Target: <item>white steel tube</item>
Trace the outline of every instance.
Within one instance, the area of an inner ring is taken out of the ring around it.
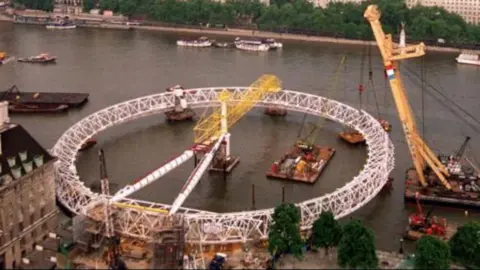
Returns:
[[[129,185],[122,189],[117,192],[112,198],[112,202],[116,202],[126,197],[148,185],[157,180],[169,172],[187,161],[192,158],[194,154],[192,150],[186,150],[183,154],[169,162],[163,166],[157,169],[143,178],[133,185]]]
[[[220,136],[220,137],[213,147],[202,159],[197,167],[192,173],[185,184],[180,193],[173,203],[171,208],[169,214],[175,214],[180,207],[199,181],[210,164],[213,158],[216,151],[217,151],[225,137],[226,133]]]

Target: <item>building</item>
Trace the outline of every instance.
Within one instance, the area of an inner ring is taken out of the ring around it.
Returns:
[[[360,3],[364,1],[365,0],[308,0],[313,3],[315,7],[319,7],[326,8],[329,3]]]
[[[10,123],[8,113],[8,102],[0,102],[0,242],[0,269],[25,268],[23,265],[39,269],[46,266],[47,261],[53,262],[52,253],[48,254],[41,244],[56,238],[55,232],[57,225],[57,212],[55,202],[54,164],[55,160],[21,125]],[[39,253],[44,257],[38,259]],[[37,256],[28,257],[32,254]]]
[[[59,13],[71,14],[78,15],[82,13],[83,11],[83,0],[55,0],[55,3],[54,12]]]
[[[411,7],[420,4],[429,7],[436,6],[444,8],[448,11],[459,15],[463,17],[465,21],[475,24],[480,24],[480,0],[406,0],[407,7]]]

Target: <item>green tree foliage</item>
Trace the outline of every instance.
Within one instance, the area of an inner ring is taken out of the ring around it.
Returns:
[[[302,257],[302,252],[303,242],[300,233],[300,210],[293,204],[283,204],[275,208],[274,213],[272,217],[273,221],[270,227],[269,238],[269,244],[268,248],[270,253],[274,256],[278,254],[291,253],[298,257]]]
[[[84,12],[88,12],[95,7],[95,4],[94,0],[83,0],[83,8]]]
[[[451,255],[450,250],[448,244],[441,240],[432,236],[428,235],[421,238],[418,242],[416,248],[416,255],[414,265],[416,269],[449,269]]]
[[[375,238],[374,233],[371,229],[366,227],[360,220],[353,220],[344,225],[343,232],[339,245],[337,257],[338,263],[341,267],[354,269],[357,268],[369,269],[378,267],[378,260],[376,252]]]
[[[14,0],[13,2],[16,4],[21,5],[28,9],[35,9],[39,10],[48,11],[50,12],[53,11],[54,5],[54,0]]]
[[[480,223],[476,222],[470,222],[462,226],[458,230],[450,240],[449,243],[451,249],[451,253],[454,259],[460,262],[465,265],[480,268]]]
[[[315,247],[320,247],[325,248],[326,255],[328,253],[328,249],[333,246],[337,246],[340,241],[342,233],[342,229],[340,225],[337,220],[336,221],[332,212],[328,211],[329,212],[323,212],[317,220],[313,223],[312,232],[312,242]]]

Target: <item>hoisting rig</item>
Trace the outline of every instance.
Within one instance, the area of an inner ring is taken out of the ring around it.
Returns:
[[[420,199],[425,202],[447,204],[455,206],[469,206],[480,207],[480,189],[476,189],[477,185],[474,181],[480,182],[478,175],[472,175],[469,179],[464,179],[467,174],[465,170],[459,169],[461,157],[450,156],[450,158],[440,160],[429,147],[420,136],[417,127],[413,113],[407,97],[399,68],[400,64],[398,61],[410,58],[425,56],[425,45],[421,43],[417,45],[405,46],[405,44],[397,45],[392,42],[392,36],[389,34],[384,34],[380,21],[379,21],[381,14],[376,5],[369,5],[365,12],[364,16],[369,22],[373,31],[378,47],[382,56],[387,75],[399,115],[409,149],[415,168],[415,175],[421,184],[420,195]],[[415,200],[415,194],[418,188],[416,183],[412,184],[407,181],[405,195],[405,199],[411,200]],[[463,145],[460,150],[462,157],[465,146]],[[439,182],[444,186],[434,187]],[[466,145],[469,139],[468,136],[464,145]],[[427,176],[430,181],[426,180]]]
[[[423,187],[427,187],[428,184],[425,178],[424,171],[427,167],[431,168],[446,189],[451,190],[452,188],[446,177],[451,176],[445,165],[443,165],[434,153],[423,140],[419,134],[413,113],[406,94],[399,69],[400,65],[398,61],[411,58],[419,57],[425,55],[425,47],[424,42],[416,45],[401,47],[393,43],[391,34],[384,34],[380,21],[381,13],[376,5],[369,5],[364,13],[364,17],[369,21],[382,57],[394,98],[406,139],[419,180]]]
[[[179,166],[198,154],[204,154],[199,163],[195,162],[195,168],[187,180],[180,193],[174,202],[169,212],[161,209],[166,213],[173,214],[177,212],[190,193],[213,161],[213,169],[221,167],[223,172],[234,165],[239,159],[232,158],[230,154],[230,134],[228,130],[236,123],[261,100],[268,94],[279,92],[281,89],[281,81],[276,77],[272,75],[263,75],[257,80],[245,91],[238,96],[234,96],[231,92],[225,89],[219,93],[220,108],[216,108],[211,115],[202,117],[194,129],[195,136],[194,139],[195,145],[179,156],[164,164],[164,165],[117,192],[111,199],[112,204],[117,207],[125,207],[140,208],[149,211],[156,210],[136,205],[129,205],[120,201],[130,195],[157,180],[166,174]],[[96,205],[93,202],[92,207]]]

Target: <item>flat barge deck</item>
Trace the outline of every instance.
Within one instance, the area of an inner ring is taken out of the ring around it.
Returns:
[[[459,186],[460,184],[458,180],[454,179],[448,179],[448,180],[452,187],[452,191],[447,190],[441,186],[433,186],[424,188],[420,185],[415,169],[409,169],[407,172],[407,180],[405,186],[404,198],[405,202],[416,203],[416,192],[420,192],[419,197],[420,203],[430,205],[435,205],[460,208],[480,211],[480,193],[476,192],[460,191]]]
[[[15,85],[6,91],[0,91],[0,100],[15,104],[22,104],[42,106],[47,105],[66,105],[70,108],[75,107],[79,107],[85,104],[88,100],[89,94],[87,93],[67,93],[45,92],[27,92],[19,91],[17,87]]]
[[[306,153],[305,151],[296,146],[280,160],[275,162],[272,166],[271,170],[266,173],[266,176],[270,178],[284,180],[288,180],[305,183],[312,184],[316,182],[326,166],[334,155],[336,151],[334,148],[316,145],[314,149]]]

